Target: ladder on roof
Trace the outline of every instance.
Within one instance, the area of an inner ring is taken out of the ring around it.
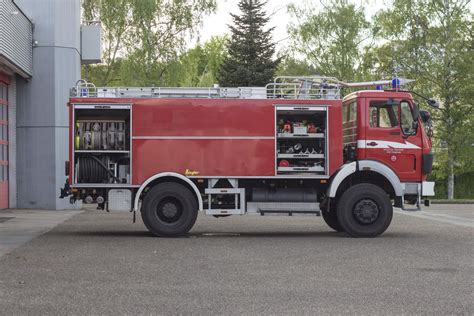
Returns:
[[[314,99],[333,100],[341,98],[341,90],[342,86],[340,81],[333,77],[315,76],[302,77],[300,76],[283,76],[275,78],[274,82],[270,83],[266,86],[267,94],[267,98],[276,99]]]
[[[264,87],[235,87],[237,88],[213,86],[209,88],[189,87],[191,88],[171,87],[96,87],[95,85],[84,80],[79,80],[74,88],[71,89],[69,96],[79,98],[203,98],[250,99],[287,99],[291,100],[298,99],[341,100],[341,89],[345,87],[352,87],[356,88],[392,85],[396,79],[397,87],[415,81],[401,78],[396,78],[392,80],[385,80],[368,82],[350,83],[346,83],[332,77],[318,76],[310,76],[306,77],[298,76],[283,76],[275,78],[274,82],[268,84]]]
[[[189,87],[115,87],[98,87],[81,79],[70,92],[70,97],[97,98],[223,98],[246,99],[266,99],[266,91],[264,87],[250,87],[224,88],[216,86],[211,88]]]

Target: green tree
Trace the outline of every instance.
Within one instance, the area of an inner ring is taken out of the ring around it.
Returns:
[[[362,57],[362,48],[365,42],[371,38],[370,25],[366,18],[363,10],[345,0],[331,0],[324,4],[324,8],[320,10],[309,4],[299,6],[291,5],[287,8],[297,22],[290,24],[289,29],[292,50],[303,56],[304,60],[315,68],[320,75],[333,76],[341,80],[350,81],[360,78],[359,68]]]
[[[214,37],[202,45],[198,43],[195,47],[188,50],[169,65],[164,75],[167,85],[172,86],[181,86],[192,87],[196,86],[201,87],[209,87],[218,82],[217,80],[218,72],[225,56],[226,56],[226,37]]]
[[[166,65],[185,49],[185,37],[196,32],[195,26],[201,22],[205,14],[215,11],[216,0],[84,0],[82,4],[83,12],[83,19],[89,21],[101,21],[103,28],[103,40],[104,44],[103,57],[103,64],[91,67],[90,72],[92,77],[97,80],[97,85],[108,85],[117,81],[119,73],[124,73],[121,69],[124,59],[127,59],[126,70],[131,70],[128,74],[133,76],[129,81],[140,81],[141,85],[152,85],[160,78],[165,71]]]
[[[472,14],[469,10],[469,0],[395,0],[392,7],[379,13],[376,20],[377,36],[388,42],[375,49],[373,56],[377,56],[375,65],[375,72],[386,72],[391,70],[399,75],[417,79],[414,88],[424,94],[438,97],[441,104],[439,111],[432,111],[435,122],[436,159],[439,175],[445,175],[448,180],[448,199],[454,198],[454,175],[472,170],[474,155],[472,126],[474,111],[473,99],[474,87],[474,68],[473,64],[474,56]]]
[[[274,75],[280,60],[279,58],[273,59],[275,54],[275,44],[273,43],[271,34],[274,28],[265,29],[269,19],[265,14],[264,9],[266,1],[256,0],[239,0],[239,7],[241,11],[241,15],[231,14],[234,25],[230,26],[232,35],[228,45],[228,56],[226,56],[219,72],[219,83],[223,86],[263,86],[270,82]]]
[[[317,74],[317,70],[312,65],[307,63],[304,61],[300,60],[295,57],[290,55],[291,54],[286,54],[283,58],[276,72],[278,76],[309,76]]]

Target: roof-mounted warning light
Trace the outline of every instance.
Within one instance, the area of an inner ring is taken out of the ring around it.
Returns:
[[[395,78],[388,80],[382,80],[366,82],[357,82],[349,83],[341,82],[341,85],[344,87],[363,88],[361,87],[375,87],[376,90],[384,90],[384,87],[390,86],[390,89],[399,90],[401,86],[408,84],[415,81],[415,80],[408,79],[396,77]]]
[[[401,82],[399,78],[398,77],[394,77],[396,78],[393,78],[391,83],[392,87],[392,89],[397,90],[399,90],[401,85]]]

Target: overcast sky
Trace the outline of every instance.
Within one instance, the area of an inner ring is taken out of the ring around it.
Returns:
[[[294,4],[301,5],[308,1],[313,4],[313,6],[320,8],[322,7],[319,0],[268,0],[268,3],[266,7],[267,14],[272,17],[269,26],[273,26],[276,27],[273,36],[274,40],[280,49],[288,44],[287,37],[287,26],[291,21],[291,17],[287,10],[287,6],[292,3]],[[229,30],[227,25],[233,23],[229,13],[240,13],[238,6],[238,0],[217,0],[218,7],[216,14],[214,14],[205,18],[200,35],[202,43],[214,36],[229,33]],[[380,0],[354,0],[353,2],[359,5],[363,5],[367,6],[367,12],[368,18],[378,10],[384,7],[384,1]]]
[[[238,6],[238,0],[217,0],[218,7],[217,9],[217,13],[205,18],[201,33],[201,40],[203,42],[216,35],[222,35],[229,33],[228,24],[232,24],[232,19],[229,13],[240,13]],[[268,16],[272,14],[272,18],[270,22],[270,26],[275,26],[276,28],[273,36],[275,41],[279,41],[284,44],[284,39],[288,36],[286,31],[288,23],[290,22],[290,16],[287,12],[287,4],[302,2],[301,0],[269,0],[266,7]]]

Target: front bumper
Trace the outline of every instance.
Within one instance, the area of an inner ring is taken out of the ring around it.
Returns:
[[[408,195],[427,196],[434,196],[435,194],[434,187],[436,182],[424,181],[421,183],[402,183],[404,195]]]
[[[421,183],[422,191],[422,196],[434,196],[435,194],[434,188],[435,186],[435,182],[425,181]]]

